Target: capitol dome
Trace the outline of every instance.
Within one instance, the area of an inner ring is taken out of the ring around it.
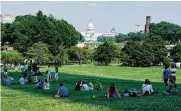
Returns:
[[[10,15],[6,14],[8,15],[1,15],[2,22],[10,22],[10,23],[14,21],[14,17]]]
[[[94,26],[92,22],[90,22],[88,26],[88,28],[94,28]]]

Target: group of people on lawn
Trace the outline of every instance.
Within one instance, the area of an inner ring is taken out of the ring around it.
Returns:
[[[50,66],[49,65],[47,71],[46,69],[46,74],[45,81],[41,80],[38,80],[38,75],[41,74],[38,66],[34,66],[36,67],[32,69],[32,67],[27,65],[21,65],[20,68],[22,72],[22,75],[19,80],[19,84],[23,85],[26,83],[32,83],[31,75],[32,76],[34,76],[34,80],[36,84],[35,87],[37,89],[50,89],[50,85],[49,81],[52,81],[52,78]],[[168,67],[165,67],[165,69],[163,72],[163,80],[166,87],[165,94],[173,94],[177,95],[178,93],[177,87],[176,84],[176,67],[173,63],[171,66],[171,69],[168,69]],[[132,97],[141,96],[146,96],[159,93],[157,92],[159,91],[154,91],[151,83],[147,78],[144,83],[142,85],[142,91],[136,91],[138,90],[134,88],[130,89],[125,88],[124,93],[122,96],[128,96]],[[95,84],[94,84],[91,82],[90,81],[88,85],[85,81],[81,80],[79,80],[75,85],[75,86],[74,90],[78,91],[86,91],[99,90],[103,90],[103,87],[99,79],[98,78]],[[113,97],[121,97],[121,96],[118,90],[112,82],[107,90],[106,98]],[[66,87],[63,82],[61,84],[60,82],[60,86],[56,95],[54,96],[57,97],[68,97],[69,95],[68,89]],[[7,67],[8,66],[4,66],[4,75],[1,75],[1,79],[6,83],[4,84],[10,85],[12,80],[14,80],[11,74],[8,74]],[[59,67],[55,66],[55,76],[54,74],[55,80],[58,80],[58,68]],[[15,71],[18,71],[18,69],[15,65]]]

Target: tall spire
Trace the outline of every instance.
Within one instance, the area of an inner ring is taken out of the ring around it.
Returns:
[[[92,19],[90,19],[90,24],[92,21]]]

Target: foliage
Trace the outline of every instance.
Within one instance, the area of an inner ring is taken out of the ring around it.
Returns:
[[[141,32],[135,32],[137,33],[133,32],[129,32],[128,34],[123,34],[121,33],[115,36],[115,41],[118,43],[128,41],[143,41],[147,35],[148,34],[144,34],[144,33],[140,31]]]
[[[1,59],[2,63],[15,63],[13,64],[23,63],[21,62],[25,59],[24,58],[21,54],[22,53],[18,53],[20,52],[13,50],[15,51],[1,51]]]
[[[180,39],[181,41],[181,26],[171,23],[164,21],[163,21],[159,23],[151,23],[150,26],[150,33],[154,33],[152,34],[160,36],[166,41],[167,41],[172,44],[178,42]]]
[[[171,49],[170,53],[172,60],[173,58],[175,62],[181,62],[181,43],[178,44]]]
[[[105,36],[99,36],[97,39],[98,42],[102,42],[111,41],[115,41],[115,37]]]
[[[94,54],[94,60],[98,61],[97,62],[102,64],[103,62],[106,66],[107,65],[115,58],[116,58],[117,54],[117,49],[118,51],[117,47],[113,42],[109,41],[107,42],[106,42],[103,44],[99,46],[98,47],[96,50],[96,52]]]
[[[8,43],[13,44],[15,42],[16,36],[12,36],[14,35],[14,27],[9,23],[1,23],[1,41],[3,46],[5,43],[6,42],[10,42]]]
[[[25,54],[27,51],[28,47],[30,47],[35,43],[42,42],[52,46],[57,46],[62,45],[66,47],[69,47],[78,43],[78,41],[82,41],[83,40],[83,36],[70,24],[66,21],[62,19],[63,20],[58,20],[56,19],[51,15],[48,16],[44,15],[42,11],[37,11],[39,12],[35,15],[36,16],[32,15],[16,16],[15,21],[9,26],[14,28],[13,33],[14,34],[10,34],[15,42],[14,45],[15,49],[16,49],[22,53]],[[6,34],[7,36],[6,32],[3,32],[5,36]]]
[[[161,61],[162,63],[164,59],[167,55],[167,50],[165,45],[166,45],[163,39],[159,36],[151,36],[147,38],[146,38],[145,42],[142,44],[147,44],[152,48],[148,50],[150,52],[154,54],[153,59],[153,65],[157,65],[161,63]]]
[[[161,37],[157,36],[151,36],[150,34],[150,36],[146,38],[146,40],[142,43],[141,43],[134,41],[128,41],[125,45],[121,52],[121,60],[122,64],[128,66],[147,67],[152,65],[157,65],[164,61],[164,60],[167,55],[167,50],[165,46],[165,43]]]
[[[34,43],[33,46],[28,48],[28,53],[27,51],[26,56],[30,59],[36,60],[34,61],[37,63],[48,62],[50,59],[51,53],[49,52],[48,45],[41,42],[37,42],[39,43]]]

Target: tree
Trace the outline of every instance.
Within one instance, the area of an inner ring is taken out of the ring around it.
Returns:
[[[76,60],[80,62],[79,63],[80,66],[83,59],[83,52],[81,48],[76,46],[71,46],[73,47],[70,47],[69,51],[68,49],[69,60],[76,61]]]
[[[98,42],[102,42],[111,41],[115,41],[115,37],[105,36],[99,36],[97,39]]]
[[[99,46],[98,47],[96,50],[94,57],[95,60],[99,63],[105,63],[103,64],[108,65],[117,55],[116,56],[117,52],[117,48],[115,44],[113,42],[109,41],[107,42],[106,42],[103,44]]]
[[[16,36],[13,36],[14,32],[14,27],[9,23],[1,23],[1,37],[2,45],[6,44],[4,43],[8,41],[11,45],[12,44],[15,42],[16,38]]]
[[[26,53],[29,46],[30,47],[35,43],[42,42],[47,44],[51,46],[57,46],[61,45],[66,47],[66,48],[74,45],[78,43],[78,41],[79,41],[83,40],[83,36],[70,24],[66,21],[62,19],[63,20],[59,20],[55,19],[52,15],[47,16],[42,13],[44,12],[39,11],[38,12],[36,15],[37,16],[31,15],[17,16],[15,20],[12,24],[13,27],[15,27],[15,29],[13,32],[13,37],[17,37],[16,42],[14,45],[15,49],[16,49],[25,55],[25,51]],[[54,55],[55,55],[59,53],[54,53]],[[52,53],[52,51],[53,49],[50,48]]]
[[[28,48],[28,53],[27,51],[26,56],[30,59],[34,59],[36,63],[41,64],[43,62],[48,62],[50,58],[51,54],[49,50],[48,49],[48,45],[41,42],[37,42],[39,43],[34,43],[33,46]]]
[[[170,50],[170,54],[172,59],[176,61],[174,62],[181,62],[181,43],[180,43],[175,46]]]
[[[130,66],[143,67],[147,67],[151,65],[152,61],[152,53],[149,53],[151,52],[146,49],[148,48],[147,44],[145,45],[143,45],[138,42],[132,41],[128,41],[125,45],[121,52],[121,61],[123,65]]]
[[[154,33],[152,34],[160,36],[166,41],[167,41],[172,44],[177,42],[181,40],[181,26],[171,23],[164,21],[163,21],[159,23],[151,23],[150,26],[150,33]]]
[[[167,48],[164,46],[166,45],[163,39],[159,36],[152,36],[151,34],[149,38],[148,36],[143,44],[149,44],[147,45],[151,47],[151,49],[150,47],[148,51],[154,54],[153,59],[153,65],[157,65],[164,61],[164,59],[167,55]]]
[[[18,53],[20,52],[13,50],[15,51],[2,51],[1,53],[1,57],[2,63],[15,63],[13,64],[23,63],[21,62],[25,59],[24,58],[21,54],[22,53]]]
[[[121,52],[121,61],[123,65],[133,66],[140,67],[148,67],[152,65],[157,65],[164,62],[165,64],[166,59],[165,59],[167,55],[167,50],[165,46],[165,42],[163,40],[160,36],[157,36],[149,35],[143,43],[138,42],[134,41],[128,41],[125,45]]]

